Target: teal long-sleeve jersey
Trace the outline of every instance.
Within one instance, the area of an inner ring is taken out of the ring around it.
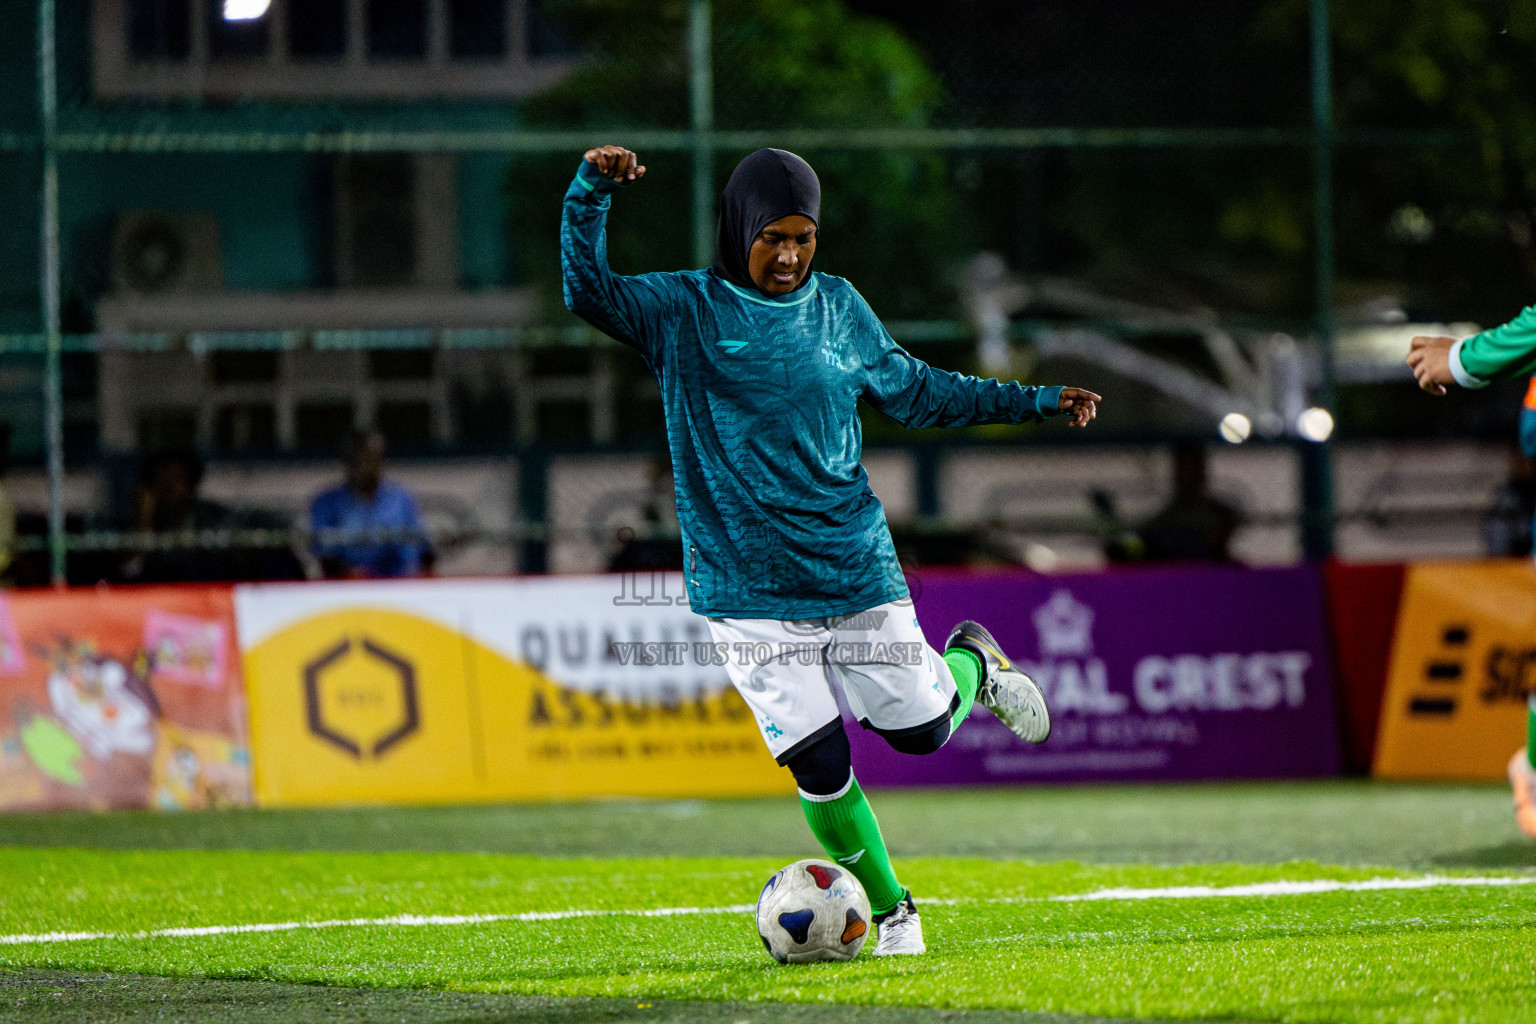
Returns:
[[[618,276],[607,265],[605,223],[613,192],[621,187],[584,160],[564,199],[561,239],[564,296],[567,307],[601,331],[642,353],[660,385],[684,546],[686,589],[692,609],[707,616],[796,620],[854,613],[909,594],[885,519],[860,462],[862,436],[856,405],[860,399],[909,427],[1036,422],[1057,411],[1061,389],[1029,387],[936,370],[901,349],[848,281],[814,271],[798,290],[778,299],[736,286],[709,270]]]

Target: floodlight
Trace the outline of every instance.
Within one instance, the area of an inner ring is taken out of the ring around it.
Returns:
[[[1219,425],[1220,436],[1226,441],[1233,444],[1239,444],[1247,440],[1252,430],[1252,422],[1247,415],[1233,411],[1222,418]]]
[[[223,17],[225,21],[249,21],[258,19],[264,16],[269,9],[271,0],[224,0],[223,7]]]
[[[1328,411],[1320,407],[1311,407],[1302,412],[1296,420],[1296,429],[1298,434],[1305,439],[1319,443],[1328,440],[1334,430],[1334,419]]]

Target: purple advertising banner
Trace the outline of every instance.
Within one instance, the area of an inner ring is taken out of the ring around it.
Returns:
[[[930,644],[940,650],[953,624],[969,617],[988,627],[1005,651],[1044,688],[1053,717],[1053,735],[1040,747],[1023,743],[979,705],[942,750],[922,758],[897,753],[875,734],[850,724],[854,761],[862,783],[891,786],[1283,777],[1336,774],[1340,760],[1321,574],[1314,568],[1177,567],[1072,576],[924,572],[913,584],[917,614]]]

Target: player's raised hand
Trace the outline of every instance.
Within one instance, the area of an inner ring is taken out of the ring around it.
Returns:
[[[1411,339],[1410,350],[1406,360],[1421,388],[1429,393],[1444,396],[1447,392],[1447,385],[1455,383],[1455,379],[1450,370],[1449,354],[1457,339],[1441,336],[1416,336]]]
[[[1096,415],[1097,403],[1103,400],[1100,396],[1084,389],[1066,387],[1062,389],[1058,410],[1070,415],[1069,427],[1085,427]]]
[[[585,160],[594,164],[604,176],[622,183],[634,182],[645,174],[646,168],[639,163],[637,155],[632,151],[616,145],[606,145],[587,151],[584,155]]]

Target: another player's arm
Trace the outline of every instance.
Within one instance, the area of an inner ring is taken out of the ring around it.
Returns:
[[[867,378],[863,398],[876,408],[908,427],[957,427],[977,424],[1039,422],[1050,416],[1068,414],[1070,426],[1085,427],[1095,416],[1100,396],[1087,390],[1068,387],[1039,387],[976,377],[937,369],[900,348],[860,298],[859,325],[860,344],[865,353]]]
[[[633,152],[618,146],[603,146],[586,152],[577,173],[564,198],[561,231],[561,265],[565,307],[605,333],[649,356],[648,329],[665,303],[664,291],[652,281],[612,274],[608,265],[605,225],[612,192],[643,177],[646,170]]]
[[[1461,340],[1443,336],[1417,336],[1412,339],[1407,360],[1421,388],[1433,394],[1444,395],[1448,386],[1455,384],[1467,388],[1481,388],[1492,381],[1536,372],[1536,306],[1531,306],[1507,323]]]

